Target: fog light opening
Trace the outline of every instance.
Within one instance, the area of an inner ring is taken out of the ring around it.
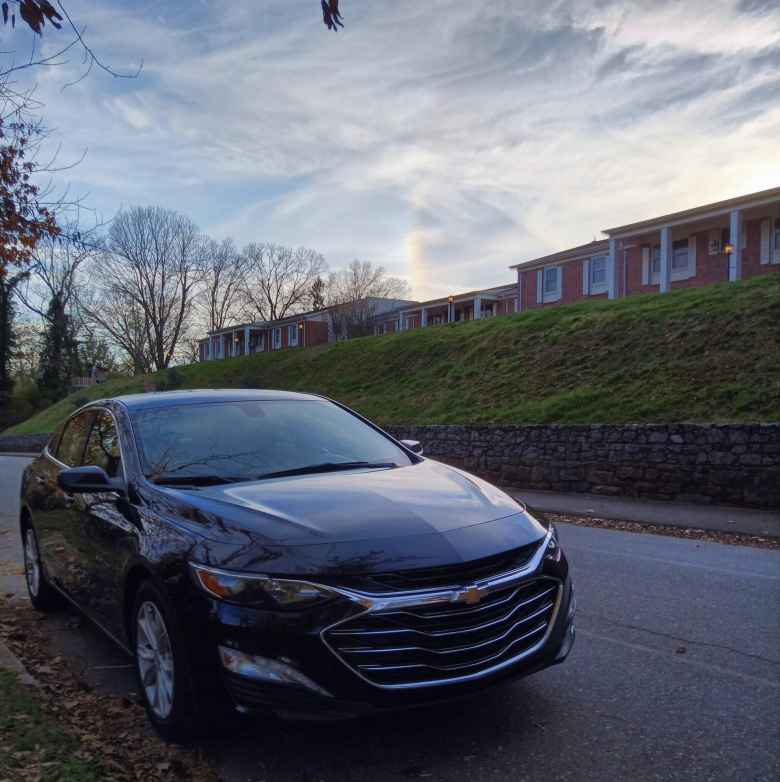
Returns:
[[[226,670],[233,674],[255,680],[273,684],[299,686],[326,697],[334,696],[289,663],[249,654],[219,645],[219,653],[222,664]]]

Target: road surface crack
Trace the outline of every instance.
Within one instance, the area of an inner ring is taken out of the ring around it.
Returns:
[[[728,651],[743,657],[757,660],[768,663],[772,665],[780,665],[780,660],[776,660],[747,652],[724,644],[713,643],[689,639],[660,631],[654,630],[644,627],[621,622],[579,611],[578,615],[597,619],[613,626],[644,632],[659,637],[693,646],[708,647]]]

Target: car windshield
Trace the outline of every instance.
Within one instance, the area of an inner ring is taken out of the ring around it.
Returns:
[[[301,474],[343,469],[353,466],[407,466],[413,462],[406,452],[352,414],[325,400],[276,400],[177,405],[141,410],[133,414],[133,422],[146,477],[161,483],[191,483],[209,484],[274,477],[281,473]]]

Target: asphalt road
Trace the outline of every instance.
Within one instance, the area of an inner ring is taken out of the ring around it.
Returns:
[[[229,782],[353,782],[416,779],[483,782],[489,780],[715,780],[754,782],[780,779],[780,554],[772,551],[561,525],[561,536],[572,566],[578,597],[578,640],[566,664],[453,705],[344,723],[250,723],[237,738],[212,743],[205,749]],[[53,624],[56,651],[78,656],[90,681],[110,691],[125,692],[133,686],[126,659],[85,622],[79,624],[66,616]],[[0,525],[15,523],[16,488],[14,482],[24,460],[0,457]]]

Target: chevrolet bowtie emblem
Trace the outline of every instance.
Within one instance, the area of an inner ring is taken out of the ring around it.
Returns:
[[[470,605],[476,605],[481,601],[483,590],[476,586],[471,586],[459,592],[458,601]]]

